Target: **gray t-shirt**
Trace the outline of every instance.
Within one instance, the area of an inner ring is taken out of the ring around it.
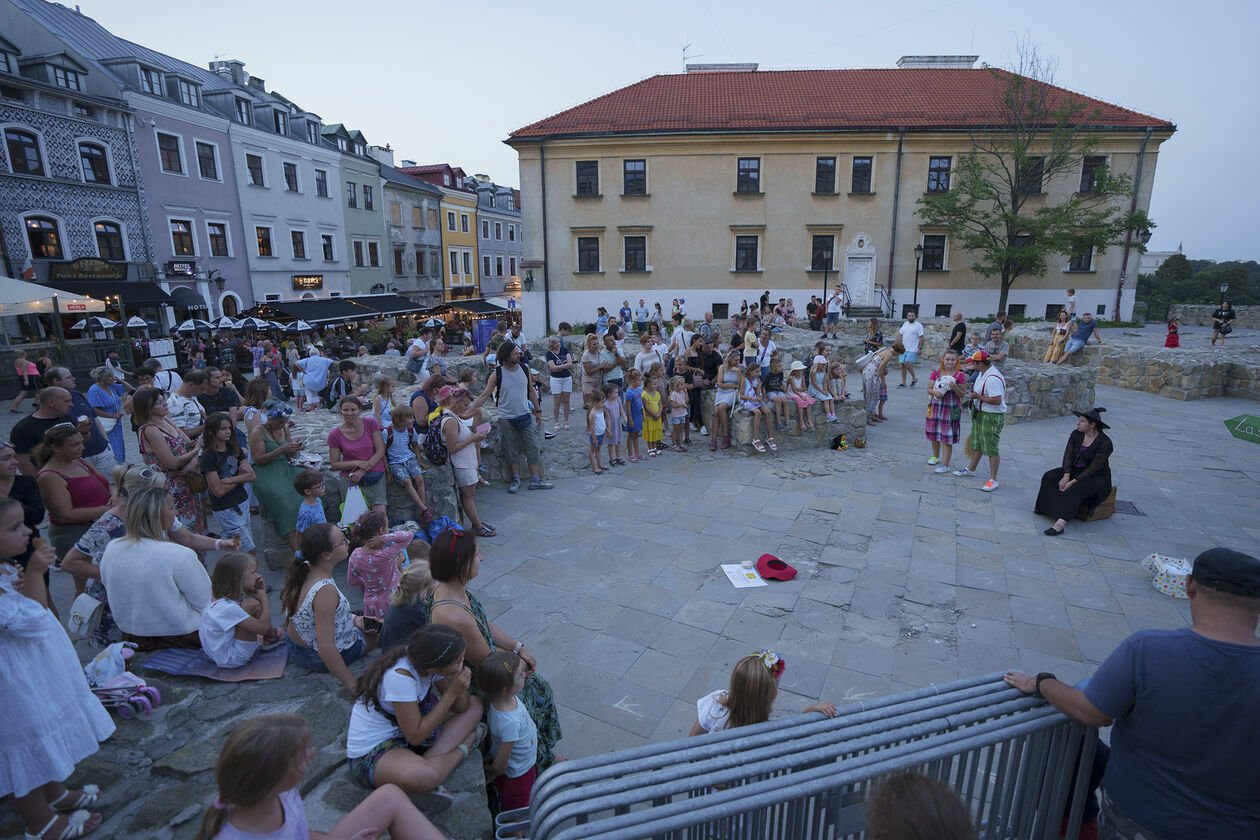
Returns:
[[[515,371],[503,366],[498,369],[502,380],[498,383],[499,389],[499,397],[498,401],[499,415],[504,420],[531,413],[530,403],[528,398],[529,388],[529,376],[523,365],[517,364]]]
[[[1005,341],[999,341],[997,342],[989,341],[982,345],[982,349],[993,359],[996,355],[1004,358],[994,360],[994,364],[999,364],[1005,357],[1009,356],[1010,348],[1009,343]]]

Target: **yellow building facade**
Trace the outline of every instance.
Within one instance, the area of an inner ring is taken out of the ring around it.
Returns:
[[[479,297],[479,262],[477,250],[477,203],[475,194],[446,187],[439,187],[443,194],[439,209],[443,259],[443,293],[445,302]]]

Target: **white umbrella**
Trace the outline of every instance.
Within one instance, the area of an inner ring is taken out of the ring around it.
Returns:
[[[285,333],[298,333],[311,331],[313,328],[310,324],[302,320],[297,320],[290,323],[283,328]]]
[[[237,328],[237,322],[231,318],[226,316],[222,316],[211,323],[213,328],[218,329],[222,329],[233,330]]]
[[[194,332],[198,330],[211,329],[212,325],[208,322],[200,319],[188,319],[178,325],[174,330],[178,332]],[[141,320],[141,326],[146,325]]]
[[[260,318],[251,316],[242,319],[235,324],[236,329],[261,330],[271,329],[269,322]]]
[[[269,321],[270,328],[277,330],[285,330],[285,325],[279,322],[275,321]]]
[[[111,329],[119,325],[115,321],[99,316],[91,316],[75,323],[71,328],[73,330],[102,330]]]
[[[422,326],[434,328],[440,327],[445,325],[445,321],[439,318],[431,317],[422,323]]]
[[[149,327],[149,323],[139,316],[131,316],[126,323],[127,327],[132,328],[145,328]],[[201,322],[206,324],[206,327],[209,327],[208,322]]]

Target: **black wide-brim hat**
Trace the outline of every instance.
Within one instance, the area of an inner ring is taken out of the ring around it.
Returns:
[[[1072,411],[1077,416],[1089,419],[1095,423],[1099,429],[1107,429],[1111,427],[1100,418],[1100,413],[1107,410],[1101,407],[1096,407],[1087,412]]]

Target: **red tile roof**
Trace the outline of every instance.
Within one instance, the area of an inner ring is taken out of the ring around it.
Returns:
[[[980,127],[1002,122],[999,104],[1007,72],[987,69],[883,69],[721,72],[653,76],[511,132],[510,139],[572,135],[649,133],[732,132],[882,128]],[[1149,127],[1175,129],[1172,123],[1049,85],[1052,105],[1073,97],[1088,105],[1087,125],[1132,129]]]

